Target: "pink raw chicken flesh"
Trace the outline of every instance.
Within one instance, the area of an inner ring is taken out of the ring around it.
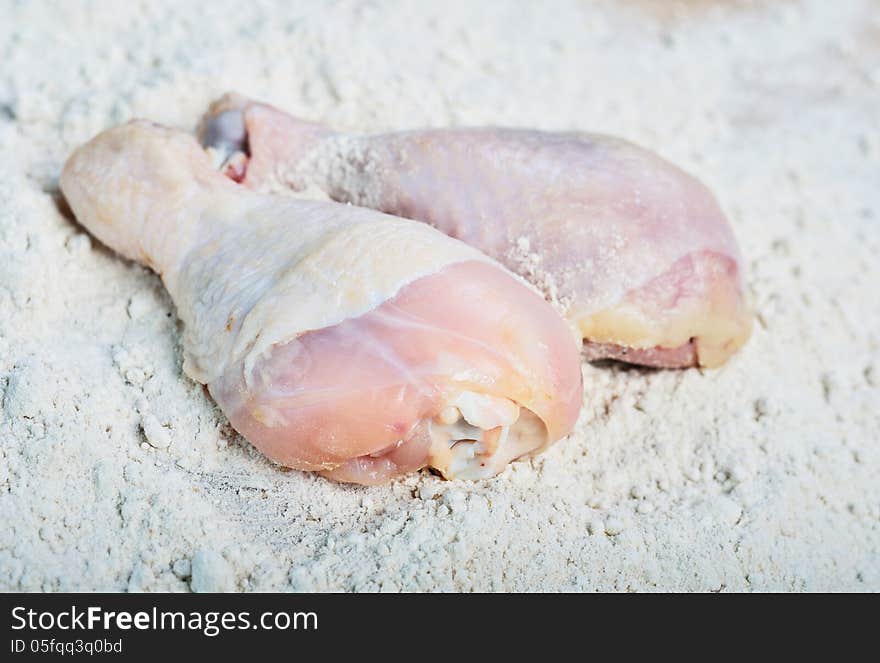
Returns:
[[[230,93],[213,105],[200,128],[202,143],[213,149],[230,177],[256,190],[319,188],[331,198],[423,221],[485,252],[536,284],[559,306],[584,339],[587,359],[612,358],[651,367],[719,366],[749,338],[752,315],[744,300],[741,257],[730,227],[710,192],[700,182],[653,154],[624,141],[606,136],[491,128],[428,130],[350,137],[292,117],[271,107]]]
[[[160,273],[185,325],[185,372],[206,385],[235,428],[271,459],[286,466],[319,472],[342,481],[372,484],[430,465],[447,477],[480,478],[498,474],[512,459],[541,450],[572,430],[582,398],[578,347],[565,321],[532,288],[477,251],[423,224],[333,202],[306,201],[252,192],[217,172],[193,136],[138,120],[102,133],[72,154],[61,175],[61,187],[79,221],[108,246]]]

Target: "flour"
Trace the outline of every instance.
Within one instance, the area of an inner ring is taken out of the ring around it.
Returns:
[[[0,148],[0,378],[0,583],[3,590],[619,590],[880,590],[880,311],[874,303],[879,282],[880,24],[871,0],[768,3],[640,2],[471,3],[463,0],[429,7],[424,3],[251,3],[243,14],[240,3],[0,3]],[[183,376],[180,328],[170,299],[155,275],[110,253],[72,221],[56,190],[59,168],[71,150],[100,130],[134,116],[192,129],[209,102],[230,88],[343,131],[372,132],[428,126],[496,124],[612,133],[649,147],[704,179],[728,212],[743,249],[759,323],[749,344],[719,371],[662,371],[584,364],[585,406],[575,434],[536,459],[515,463],[497,480],[449,483],[423,473],[377,489],[348,486],[274,466],[235,434],[203,388]]]
[[[528,237],[521,236],[513,243],[511,248],[505,256],[505,263],[513,268],[516,273],[521,275],[538,288],[544,296],[563,317],[568,316],[572,304],[571,299],[563,294],[553,274],[543,268],[543,259],[540,253],[533,251]]]

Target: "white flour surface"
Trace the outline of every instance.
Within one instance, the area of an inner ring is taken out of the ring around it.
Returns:
[[[478,590],[499,591],[570,590],[880,590],[880,15],[875,1],[676,2],[672,0],[515,2],[19,2],[0,3],[0,493],[0,590]],[[574,435],[537,459],[515,463],[503,476],[483,483],[445,482],[425,472],[376,489],[348,486],[273,466],[234,433],[202,387],[182,375],[180,333],[172,303],[155,275],[110,253],[72,221],[56,190],[60,166],[73,147],[105,128],[136,116],[191,129],[208,102],[230,88],[342,130],[363,132],[416,127],[490,124],[610,132],[645,145],[695,173],[716,192],[742,244],[759,321],[749,345],[720,371],[655,371],[585,364],[585,408]]]

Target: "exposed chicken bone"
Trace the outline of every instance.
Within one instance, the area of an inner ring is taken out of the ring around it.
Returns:
[[[430,423],[431,448],[429,464],[441,472],[445,478],[467,479],[474,480],[493,476],[498,473],[498,469],[516,458],[541,449],[545,444],[546,430],[543,424],[534,414],[507,399],[464,391]],[[453,410],[461,413],[463,418],[453,417]]]

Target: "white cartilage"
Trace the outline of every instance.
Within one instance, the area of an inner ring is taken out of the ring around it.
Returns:
[[[519,415],[519,407],[510,400],[473,392],[465,391],[460,394],[453,404],[459,410],[466,421],[473,426],[486,429],[509,425],[516,421]]]
[[[510,400],[471,392],[462,392],[452,403],[441,411],[430,424],[431,443],[429,464],[440,471],[447,478],[476,480],[493,476],[511,460],[542,448],[546,442],[546,430],[543,423],[533,414]]]
[[[238,111],[227,111],[218,114],[202,124],[199,128],[199,132],[202,143],[215,169],[221,172],[235,181],[240,181],[244,178],[248,160],[247,147],[247,132],[242,113]]]
[[[198,131],[200,140],[203,146],[225,152],[228,155],[234,152],[246,150],[248,135],[244,116],[239,110],[231,110],[222,112],[203,121]]]
[[[455,406],[448,406],[440,411],[434,419],[439,423],[449,425],[456,423],[460,419],[461,415],[460,411]]]

